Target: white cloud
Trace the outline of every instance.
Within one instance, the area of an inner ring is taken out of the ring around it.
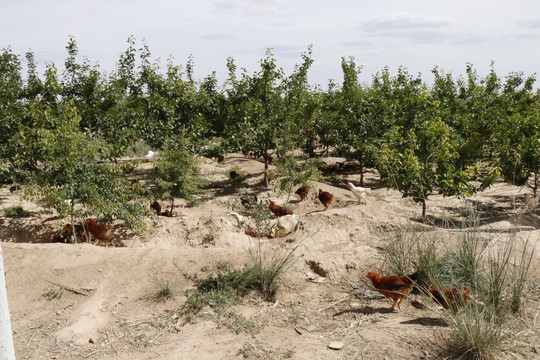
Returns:
[[[540,29],[540,16],[535,16],[537,17],[526,17],[516,20],[516,24],[523,27],[533,29]]]
[[[446,16],[429,16],[404,12],[399,12],[370,17],[360,24],[359,29],[371,32],[375,32],[393,30],[408,30],[431,29],[444,27],[458,22],[454,18]]]

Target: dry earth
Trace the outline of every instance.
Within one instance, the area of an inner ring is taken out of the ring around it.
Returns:
[[[250,357],[254,359],[440,359],[437,346],[449,331],[441,319],[441,313],[420,295],[412,295],[402,303],[403,312],[389,313],[387,299],[365,299],[364,285],[371,288],[364,273],[382,268],[379,246],[391,230],[439,231],[450,234],[459,232],[460,225],[449,227],[450,222],[460,223],[467,215],[470,203],[481,209],[483,234],[494,242],[527,239],[538,244],[540,238],[540,214],[523,214],[523,195],[526,189],[501,183],[467,200],[434,196],[428,201],[429,226],[419,222],[420,208],[397,192],[380,187],[376,172],[368,171],[365,185],[373,188],[366,205],[360,205],[342,182],[313,184],[336,195],[336,199],[326,212],[312,191],[305,201],[292,200],[291,207],[301,218],[297,232],[284,238],[262,240],[270,246],[299,246],[297,254],[302,256],[286,274],[273,304],[249,297],[233,310],[248,319],[243,332],[241,323],[235,329],[228,325],[231,319],[219,319],[211,308],[205,308],[192,323],[182,326],[175,312],[186,302],[185,291],[194,287],[194,279],[208,276],[203,267],[215,270],[218,263],[228,261],[238,268],[250,260],[246,250],[255,245],[255,240],[246,234],[228,212],[227,202],[238,199],[238,194],[247,192],[274,199],[281,205],[284,201],[261,185],[263,165],[258,161],[233,153],[221,164],[206,159],[201,170],[211,182],[203,192],[200,206],[190,207],[177,199],[174,218],[158,218],[148,234],[136,235],[122,230],[110,248],[84,244],[49,243],[50,236],[64,223],[53,213],[43,214],[37,205],[21,200],[6,187],[0,188],[0,231],[17,359],[230,359]],[[540,327],[536,318],[540,308],[540,246],[536,246],[526,300],[529,329],[519,336],[512,350],[504,356],[509,359],[531,359],[540,356]],[[169,280],[174,296],[166,301],[158,300],[153,277]],[[19,204],[32,212],[32,217],[17,219],[4,218],[3,209]],[[307,265],[311,261],[317,263],[328,274],[322,282],[308,281],[306,274],[314,270]],[[230,181],[223,173],[236,166],[248,174],[242,178]],[[330,349],[329,344],[336,341],[344,343],[340,351]],[[342,177],[358,185],[359,174]],[[62,295],[50,301],[45,293]]]

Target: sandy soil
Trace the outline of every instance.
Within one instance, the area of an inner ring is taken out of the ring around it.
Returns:
[[[369,299],[363,296],[365,286],[372,288],[365,277],[366,271],[383,269],[379,248],[389,231],[414,228],[419,231],[459,232],[460,226],[448,227],[451,222],[458,224],[467,216],[470,203],[481,209],[482,227],[485,235],[500,241],[530,240],[536,243],[540,240],[540,214],[523,214],[523,195],[526,189],[501,183],[467,200],[432,195],[428,203],[429,225],[418,222],[422,209],[395,191],[380,187],[376,173],[368,169],[366,185],[375,190],[367,196],[368,204],[360,204],[341,181],[313,184],[335,195],[335,200],[326,212],[312,191],[306,200],[293,199],[290,206],[300,217],[300,226],[296,232],[283,238],[262,240],[270,246],[298,246],[299,259],[286,274],[275,301],[270,303],[249,297],[233,309],[257,328],[238,332],[227,325],[228,319],[218,318],[211,308],[204,309],[193,322],[183,326],[176,312],[186,301],[185,291],[194,287],[194,279],[207,276],[204,267],[215,270],[218,263],[227,261],[239,268],[250,259],[246,251],[256,243],[228,213],[227,202],[237,200],[240,193],[255,193],[260,199],[268,197],[280,204],[285,202],[261,184],[263,163],[233,153],[221,164],[206,159],[201,169],[210,182],[201,195],[202,203],[194,208],[177,199],[174,218],[161,217],[152,224],[150,232],[140,235],[121,231],[110,248],[84,244],[49,243],[50,236],[62,226],[63,220],[33,204],[19,199],[19,194],[9,192],[7,187],[0,188],[0,231],[17,359],[239,359],[249,357],[256,359],[440,359],[436,345],[449,332],[438,311],[420,295],[412,295],[402,303],[402,312],[392,313],[386,310],[390,303],[387,299]],[[540,309],[540,246],[536,246],[526,302],[531,328],[519,337],[508,359],[532,359],[540,356],[540,327],[535,317]],[[173,297],[163,301],[156,298],[155,278],[165,279],[171,283]],[[19,204],[33,213],[29,218],[13,219],[4,217],[3,209]],[[314,271],[308,264],[317,263],[327,274],[323,281],[308,281],[306,274]],[[247,176],[234,181],[227,178],[224,172],[237,165]],[[349,174],[341,178],[358,185],[359,174]],[[336,341],[344,344],[340,350],[329,349],[329,345]],[[62,295],[48,300],[45,293]]]

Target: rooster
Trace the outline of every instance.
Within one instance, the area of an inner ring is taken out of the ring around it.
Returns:
[[[270,211],[278,218],[282,216],[294,214],[291,211],[280,206],[276,204],[272,201],[270,201],[269,206]]]
[[[476,305],[485,305],[484,303],[474,299],[470,293],[471,290],[469,286],[463,286],[460,288],[449,288],[443,289],[430,285],[429,291],[434,301],[441,305],[446,309],[451,309],[456,312],[462,307],[467,307],[469,300],[473,301]]]
[[[367,204],[366,195],[366,194],[371,192],[371,189],[369,188],[357,187],[352,184],[353,183],[348,182],[347,185],[352,192],[354,196],[358,199],[360,205],[361,204]]]
[[[309,192],[309,187],[305,186],[301,186],[296,190],[295,194],[299,196],[301,201],[305,199],[307,196]]]
[[[319,189],[319,193],[318,198],[323,205],[325,206],[324,210],[328,210],[327,209],[332,202],[334,198],[334,195],[328,192]]]
[[[372,271],[368,272],[366,277],[370,279],[374,287],[384,296],[393,300],[393,303],[391,309],[394,312],[395,308],[396,303],[400,312],[401,310],[400,305],[404,298],[409,295],[413,288],[416,280],[418,276],[418,272],[407,276],[388,276],[382,277],[378,274]]]
[[[535,212],[537,207],[538,207],[540,200],[540,195],[537,196],[533,198],[527,193],[525,195],[525,202],[527,207],[530,211]]]
[[[90,233],[99,241],[98,245],[104,242],[107,248],[110,240],[111,240],[119,225],[114,225],[114,226],[103,224],[98,224],[92,219],[89,218],[85,220],[85,224],[86,224]]]

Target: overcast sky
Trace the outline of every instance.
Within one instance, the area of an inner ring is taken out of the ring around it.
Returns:
[[[457,76],[463,74],[467,63],[471,63],[481,76],[486,76],[492,60],[498,75],[502,77],[513,71],[521,71],[527,76],[536,73],[540,65],[540,0],[501,1],[469,0],[438,1],[434,0],[336,0],[332,1],[302,0],[151,0],[98,0],[88,1],[66,0],[0,0],[0,48],[11,47],[16,54],[23,55],[31,49],[40,65],[52,62],[61,67],[66,57],[65,47],[70,35],[74,36],[81,54],[108,72],[113,70],[120,54],[127,48],[127,39],[133,34],[139,46],[145,39],[153,58],[165,65],[167,58],[173,57],[176,64],[185,64],[189,56],[193,54],[196,78],[201,79],[215,70],[221,82],[227,77],[226,59],[233,56],[238,67],[247,69],[249,74],[258,69],[260,59],[264,57],[267,48],[272,48],[279,66],[284,68],[287,76],[301,59],[300,55],[312,44],[314,63],[309,73],[310,82],[326,86],[330,78],[342,82],[340,63],[343,56],[353,56],[357,64],[363,66],[361,80],[369,82],[373,74],[387,66],[393,74],[400,65],[414,75],[421,73],[425,81],[431,82],[431,69],[436,66]]]

